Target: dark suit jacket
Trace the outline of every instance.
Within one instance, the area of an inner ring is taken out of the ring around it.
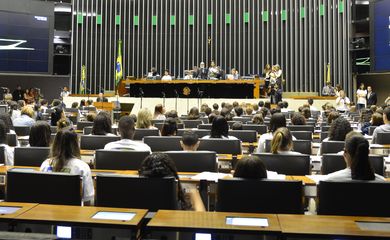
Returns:
[[[368,93],[367,96],[367,105],[369,106],[378,104],[377,103],[377,96],[375,92],[372,92],[368,98]]]
[[[97,102],[108,102],[108,99],[106,97],[100,98],[98,97],[96,101]]]

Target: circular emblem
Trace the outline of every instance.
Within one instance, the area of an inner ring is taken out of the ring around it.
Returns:
[[[187,96],[190,95],[191,91],[192,90],[188,87],[184,87],[183,90],[183,95]]]

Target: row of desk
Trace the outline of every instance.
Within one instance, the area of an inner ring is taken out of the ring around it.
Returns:
[[[295,237],[299,236],[306,237],[355,237],[359,238],[366,237],[390,237],[390,227],[384,230],[382,226],[390,226],[390,218],[365,217],[345,216],[324,216],[302,215],[270,214],[238,213],[216,212],[200,212],[168,210],[159,210],[146,225],[146,229],[150,231],[198,232],[214,234],[246,234],[261,235],[268,234],[286,237]],[[0,221],[11,224],[30,223],[59,226],[92,227],[126,229],[135,231],[139,231],[145,227],[145,223],[144,219],[147,215],[148,211],[144,209],[130,209],[98,207],[87,207],[54,205],[27,203],[0,202],[0,207],[20,207],[20,209],[11,214],[0,214]],[[226,217],[251,218],[259,218],[268,220],[268,226],[261,227],[253,226],[242,226],[227,224]],[[130,220],[114,220],[106,219],[104,220],[92,218],[97,212],[106,212],[135,213],[134,217]],[[357,223],[373,223],[370,227],[362,227]]]

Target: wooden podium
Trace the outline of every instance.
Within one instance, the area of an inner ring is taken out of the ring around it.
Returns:
[[[115,106],[113,102],[94,102],[93,105],[99,110],[101,110],[111,112],[114,108]]]

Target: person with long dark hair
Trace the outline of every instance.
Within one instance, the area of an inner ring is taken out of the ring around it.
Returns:
[[[74,132],[65,130],[57,132],[54,142],[51,148],[51,153],[49,159],[45,160],[40,167],[41,171],[46,172],[63,172],[73,174],[79,174],[82,178],[83,194],[82,198],[85,204],[88,204],[94,197],[94,189],[90,167],[85,162],[81,160],[77,134]]]
[[[104,111],[102,111],[97,114],[95,119],[94,120],[94,121],[91,133],[93,135],[98,135],[115,136],[112,132],[112,123],[110,114]]]
[[[218,116],[213,120],[212,125],[210,135],[205,136],[201,139],[219,138],[224,139],[237,139],[236,137],[228,135],[229,131],[229,126],[226,119],[222,116]]]
[[[161,136],[176,136],[178,128],[177,125],[177,121],[175,119],[171,118],[167,118],[164,122],[161,131]]]
[[[327,175],[327,180],[355,180],[382,181],[386,181],[382,176],[375,174],[369,160],[369,144],[367,140],[362,136],[356,136],[355,134],[351,137],[346,139],[345,147],[344,152],[344,159],[346,163],[347,168]]]
[[[32,147],[49,147],[51,142],[51,131],[50,127],[48,123],[44,121],[38,121],[31,127],[30,131],[29,140],[29,145]]]
[[[9,165],[10,166],[14,165],[14,148],[9,146],[7,142],[7,130],[8,132],[7,126],[4,121],[0,119],[0,148],[1,146],[4,150],[5,161],[5,165]]]
[[[237,178],[256,179],[266,179],[267,177],[267,171],[265,166],[263,162],[256,156],[244,156],[243,158],[238,161],[235,167],[234,175],[233,176]]]

